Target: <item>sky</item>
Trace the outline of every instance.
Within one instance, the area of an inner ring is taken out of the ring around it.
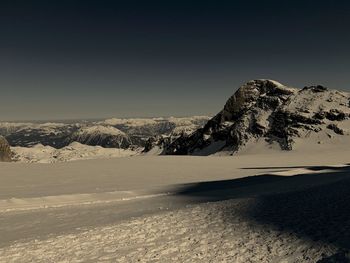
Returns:
[[[223,1],[216,0],[186,1],[179,0],[157,1],[60,0],[38,1],[1,0],[0,5],[0,121],[11,120],[42,120],[91,118],[214,115],[222,108],[225,102],[239,86],[251,79],[268,78],[296,87],[315,84],[322,84],[332,88],[350,91],[350,1],[298,1],[271,1],[267,0]]]

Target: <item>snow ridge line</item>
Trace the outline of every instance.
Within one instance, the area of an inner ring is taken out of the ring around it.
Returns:
[[[163,193],[141,195],[119,196],[120,194],[125,193],[130,194],[134,192],[128,191],[116,191],[114,192],[97,193],[87,194],[75,194],[71,195],[49,196],[43,197],[27,198],[23,199],[15,198],[0,200],[0,213],[43,209],[52,208],[58,208],[74,206],[87,205],[106,204],[114,202],[133,201],[131,200],[154,198],[173,194],[169,192]]]

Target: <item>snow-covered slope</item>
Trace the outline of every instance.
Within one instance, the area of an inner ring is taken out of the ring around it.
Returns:
[[[229,154],[245,151],[247,147],[254,153],[254,146],[263,146],[262,149],[266,150],[270,148],[289,150],[312,146],[326,144],[332,145],[336,143],[340,145],[350,145],[349,135],[350,121],[349,93],[328,89],[322,86],[312,86],[301,89],[291,88],[271,80],[253,80],[240,87],[232,97],[226,103],[222,111],[210,120],[204,127],[189,135],[184,134],[174,141],[167,145],[163,153],[168,154],[190,154],[205,155],[222,153]]]
[[[179,156],[120,158],[109,160],[95,160],[43,165],[0,163],[1,179],[0,203],[1,223],[0,248],[0,262],[160,262],[233,262],[237,263],[256,262],[291,262],[296,263],[349,262],[350,196],[350,166],[341,164],[349,162],[347,151],[333,151],[327,156],[319,151],[312,154],[300,154],[292,151],[268,155],[225,157],[205,157]]]
[[[81,144],[77,142],[74,142],[69,145],[59,149],[56,149],[50,146],[44,146],[40,144],[36,145],[32,147],[12,147],[11,149],[14,154],[13,160],[18,162],[27,163],[48,163],[65,162],[70,161],[92,159],[111,158],[131,156],[136,154],[138,152],[126,149],[104,148],[100,146],[90,146]]]

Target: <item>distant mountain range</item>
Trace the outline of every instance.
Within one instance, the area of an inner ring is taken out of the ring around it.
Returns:
[[[88,145],[95,146],[101,146],[107,148],[112,148],[133,149],[145,147],[149,138],[153,136],[174,136],[183,132],[188,133],[194,132],[198,128],[202,126],[208,121],[209,117],[197,116],[192,117],[178,118],[173,117],[165,118],[133,119],[120,119],[114,118],[101,121],[84,121],[73,123],[54,123],[50,122],[42,123],[28,123],[0,122],[0,135],[6,138],[11,146],[30,147],[39,144],[53,147],[59,149],[69,145],[73,142],[77,142]]]

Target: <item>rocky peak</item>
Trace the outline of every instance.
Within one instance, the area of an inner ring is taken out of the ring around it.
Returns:
[[[313,92],[323,92],[328,90],[328,88],[321,85],[318,85],[314,86],[306,86],[302,89],[305,90],[311,90]]]
[[[229,98],[221,111],[201,128],[189,135],[184,134],[168,145],[164,151],[165,154],[192,154],[207,155],[222,151],[234,153],[239,151],[249,144],[253,144],[262,139],[269,144],[277,143],[282,150],[293,150],[296,138],[305,138],[311,134],[323,131],[327,134],[330,130],[337,135],[346,134],[348,132],[331,123],[335,121],[347,121],[350,115],[349,102],[350,97],[349,93],[329,89],[320,85],[306,87],[302,89],[291,88],[272,80],[261,79],[250,81],[243,85]]]
[[[227,101],[221,114],[221,122],[230,121],[238,117],[247,110],[259,101],[259,98],[263,104],[269,102],[278,106],[280,100],[284,100],[289,96],[287,95],[293,94],[296,90],[285,86],[273,80],[268,80],[262,79],[260,80],[253,80],[248,82],[239,88]]]
[[[11,161],[12,153],[10,149],[10,146],[7,141],[4,137],[0,136],[0,161],[4,161],[6,162]]]

